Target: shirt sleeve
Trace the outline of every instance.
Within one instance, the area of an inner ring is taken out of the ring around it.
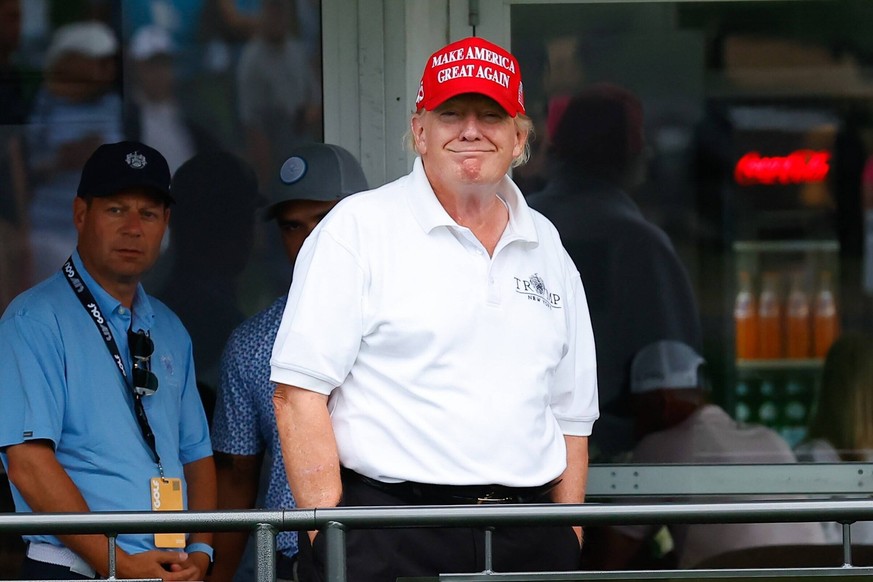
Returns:
[[[344,244],[322,229],[317,229],[305,242],[297,261],[288,300],[274,345],[271,362],[271,380],[277,383],[295,386],[327,395],[345,380],[359,352],[363,335],[367,281],[366,272],[351,245]]]
[[[593,333],[585,294],[579,274],[572,265],[569,269],[567,288],[571,290],[571,300],[567,302],[568,350],[556,369],[552,393],[551,407],[564,434],[576,436],[590,436],[595,421],[599,416],[596,370],[596,359]]]
[[[192,348],[189,340],[187,355],[187,372],[181,398],[181,406],[179,442],[179,459],[183,465],[212,455],[212,449],[208,426],[201,399],[197,388]]]
[[[256,455],[264,449],[264,444],[259,434],[254,396],[255,387],[251,384],[257,381],[255,374],[246,374],[246,368],[260,364],[260,357],[269,355],[263,354],[254,346],[249,346],[249,354],[245,354],[244,332],[239,328],[231,335],[221,360],[219,381],[216,405],[213,418],[212,435],[213,450],[238,455]]]
[[[0,398],[0,448],[38,439],[47,439],[56,445],[60,439],[66,399],[66,385],[62,342],[58,334],[47,324],[22,314],[17,314],[0,321],[0,377],[2,381]]]

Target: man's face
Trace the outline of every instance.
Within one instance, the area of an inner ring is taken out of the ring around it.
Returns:
[[[278,208],[276,214],[276,221],[279,227],[286,253],[293,267],[302,246],[306,238],[324,217],[337,203],[337,201],[294,200],[283,203]]]
[[[60,56],[47,73],[51,89],[57,94],[78,102],[90,99],[108,90],[116,80],[117,69],[114,57],[106,57],[96,58],[73,52],[69,52]]]
[[[159,255],[161,241],[168,224],[170,212],[163,202],[147,190],[136,189],[120,192],[112,196],[95,198],[89,202],[77,196],[74,202],[74,223],[78,232],[78,250],[87,269],[101,285],[107,287],[115,283],[125,283],[138,282],[143,273],[153,266]]]
[[[434,186],[444,186],[455,193],[469,186],[497,184],[509,169],[513,159],[523,153],[527,135],[519,131],[513,118],[498,104],[490,98],[476,94],[464,94],[446,101],[434,110],[414,115],[412,119],[412,129],[417,151],[421,155],[428,177]]]

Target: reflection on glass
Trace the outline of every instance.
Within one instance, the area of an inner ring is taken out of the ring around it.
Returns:
[[[240,156],[258,170],[261,192],[270,187],[288,148],[302,140],[322,140],[320,0],[105,0],[81,2],[1,0],[0,5],[0,153],[0,308],[4,308],[15,294],[55,272],[70,253],[75,240],[70,203],[76,192],[81,164],[100,143],[136,138],[164,153],[173,171],[196,154],[221,150]],[[283,259],[273,254],[260,223],[239,289],[244,314],[254,313],[283,291],[290,277]],[[150,277],[163,282],[171,265],[162,259]]]
[[[640,98],[645,114],[647,169],[645,181],[631,196],[643,215],[669,237],[691,281],[702,326],[703,352],[712,372],[713,400],[737,419],[758,422],[776,430],[791,446],[802,440],[824,354],[803,347],[815,342],[815,312],[821,272],[831,272],[830,291],[839,308],[829,316],[834,330],[828,343],[842,330],[869,329],[873,323],[873,303],[863,284],[862,251],[871,248],[862,210],[864,166],[873,151],[873,88],[867,71],[873,62],[873,48],[858,23],[873,24],[873,7],[864,0],[764,2],[601,2],[514,4],[511,9],[511,45],[525,71],[527,107],[538,131],[532,161],[513,175],[527,195],[544,189],[560,175],[553,162],[556,122],[569,96],[602,83],[622,86]],[[808,312],[805,316],[799,289],[792,294],[796,326],[810,318],[809,339],[786,331],[787,321],[778,325],[771,337],[751,340],[734,315],[739,290],[750,288],[760,310],[762,287],[773,287],[784,318],[796,271],[801,274]],[[586,288],[595,289],[610,263],[606,245],[587,259],[595,264],[583,278]],[[605,390],[601,403],[606,418],[627,407],[627,402],[613,402],[608,382],[601,382]],[[562,229],[562,240],[584,236],[581,222]],[[574,212],[584,216],[587,204],[580,195]],[[607,294],[618,297],[624,290],[615,282]],[[601,345],[609,343],[608,331],[599,333]],[[623,361],[623,374],[629,374],[630,359]],[[762,394],[765,386],[773,386],[773,395]]]

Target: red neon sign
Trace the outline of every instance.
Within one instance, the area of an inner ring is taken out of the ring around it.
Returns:
[[[779,184],[784,185],[824,181],[830,170],[830,162],[831,154],[825,151],[805,150],[798,150],[786,156],[763,157],[757,152],[750,152],[741,157],[736,165],[734,175],[736,182],[742,186]]]

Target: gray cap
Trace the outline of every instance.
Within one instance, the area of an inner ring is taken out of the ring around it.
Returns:
[[[705,361],[694,349],[682,342],[673,340],[661,340],[650,344],[641,349],[634,358],[631,367],[631,393],[639,394],[659,389],[681,389],[702,388],[699,379],[699,368]]]
[[[361,166],[352,154],[340,146],[330,144],[312,143],[296,147],[282,165],[279,172],[280,187],[271,189],[271,199],[266,210],[266,219],[273,218],[276,206],[282,203],[296,200],[335,201],[369,188]]]

